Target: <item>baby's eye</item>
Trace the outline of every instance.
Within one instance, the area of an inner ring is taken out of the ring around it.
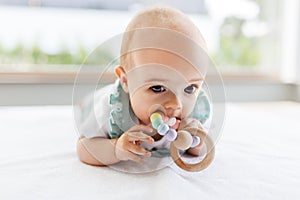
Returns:
[[[155,86],[150,87],[151,90],[156,93],[164,92],[166,90],[163,86],[157,85]]]
[[[198,88],[194,85],[191,85],[187,87],[184,89],[184,92],[188,93],[186,94],[191,94],[195,92],[197,89]]]

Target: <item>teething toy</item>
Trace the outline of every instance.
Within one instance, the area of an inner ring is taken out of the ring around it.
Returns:
[[[187,150],[190,146],[191,148],[192,141],[193,143],[193,139],[191,135],[191,134],[184,130],[182,130],[177,133],[177,137],[175,141],[174,142],[174,146],[179,149],[182,150]]]
[[[171,118],[165,123],[161,114],[156,112],[150,115],[150,120],[153,128],[157,130],[158,134],[164,137],[171,142],[170,149],[171,156],[175,163],[181,168],[185,170],[194,172],[203,170],[211,163],[214,157],[214,148],[212,140],[200,129],[194,128],[186,128],[177,132],[172,126],[176,124],[176,118]],[[187,163],[182,160],[179,153],[179,150],[186,150],[191,147],[195,147],[200,144],[200,145],[204,143],[205,140],[206,148],[211,150],[206,154],[203,160],[198,163],[192,164]]]
[[[150,116],[150,120],[154,129],[157,129],[158,134],[162,136],[166,136],[168,141],[172,142],[173,141],[174,141],[174,145],[179,149],[181,150],[185,150],[189,148],[189,147],[193,147],[197,146],[200,142],[200,138],[197,136],[193,136],[193,137],[187,132],[183,130],[182,130],[177,133],[175,129],[171,128],[176,122],[176,118],[171,118],[166,122],[164,122],[162,117],[160,113],[155,112]]]

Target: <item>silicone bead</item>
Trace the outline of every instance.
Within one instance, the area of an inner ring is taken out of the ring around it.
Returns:
[[[169,126],[167,124],[163,123],[159,125],[157,129],[157,131],[160,135],[164,135],[167,134],[168,130],[169,132]]]
[[[186,150],[191,146],[193,139],[190,133],[186,131],[182,130],[180,132],[179,130],[177,134],[177,138],[174,142],[175,147],[178,149],[182,150]]]
[[[191,147],[195,147],[200,144],[200,138],[197,136],[193,136],[193,140],[191,146]]]
[[[157,129],[159,125],[163,123],[163,121],[162,116],[158,113],[154,113],[150,116],[150,120],[154,129]]]
[[[155,119],[160,118],[162,121],[162,116],[158,113],[153,113],[150,117],[151,122]]]
[[[167,123],[170,127],[171,126],[175,125],[176,121],[176,118],[174,117],[172,118],[170,118]]]
[[[152,125],[154,129],[156,129],[160,126],[158,125],[161,125],[163,122],[162,118],[156,118],[152,120]]]
[[[168,132],[165,136],[168,141],[170,141],[170,142],[175,140],[177,136],[177,133],[175,129],[171,128],[170,128]]]

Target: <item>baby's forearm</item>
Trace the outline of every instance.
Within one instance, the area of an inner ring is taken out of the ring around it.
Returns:
[[[77,148],[77,153],[80,160],[85,163],[92,165],[102,166],[107,165],[113,164],[119,162],[115,155],[115,149],[116,139],[97,138],[93,138],[89,139],[89,138],[82,137],[78,139]]]

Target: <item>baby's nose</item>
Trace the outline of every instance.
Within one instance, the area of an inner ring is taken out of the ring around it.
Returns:
[[[170,96],[165,104],[165,107],[168,111],[168,109],[177,110],[182,109],[182,104],[180,100],[176,97],[177,96],[173,94],[171,95]]]

